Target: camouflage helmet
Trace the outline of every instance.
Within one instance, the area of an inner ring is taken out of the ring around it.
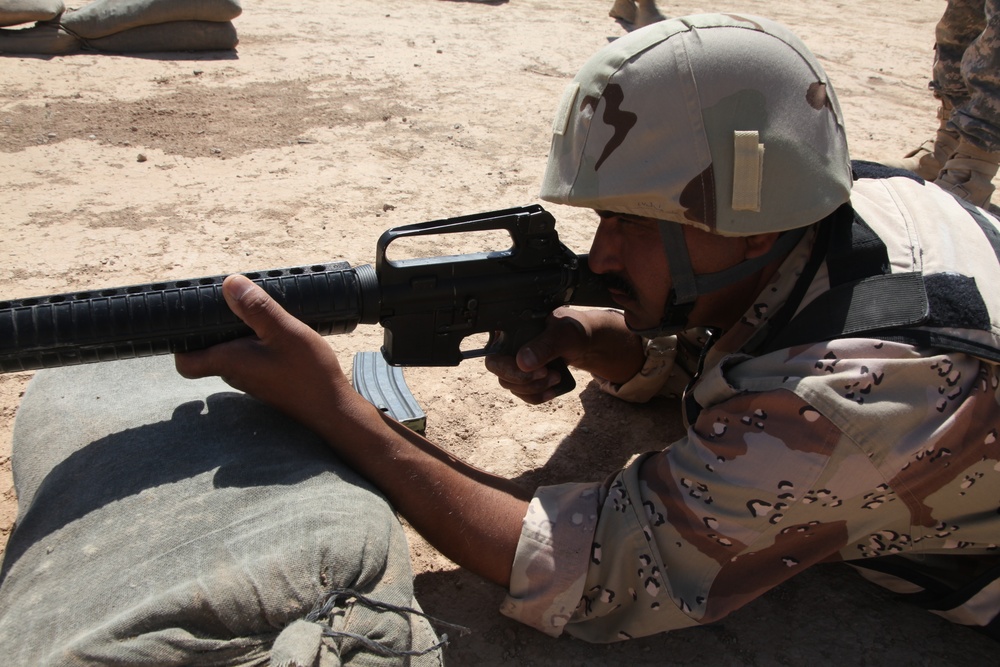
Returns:
[[[784,27],[770,20],[749,16],[702,14],[665,21],[634,31],[603,48],[585,64],[565,92],[553,126],[553,140],[540,198],[558,203],[681,222],[723,235],[747,235],[793,229],[817,222],[848,201],[852,179],[841,111],[824,71],[805,45]]]

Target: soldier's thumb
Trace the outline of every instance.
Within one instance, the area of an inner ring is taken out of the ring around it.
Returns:
[[[230,309],[262,339],[266,339],[277,329],[283,311],[277,303],[259,286],[243,275],[236,274],[227,277],[223,283],[223,295]]]
[[[529,343],[523,346],[517,353],[516,359],[519,369],[525,372],[532,372],[545,367],[550,362],[559,356],[552,341],[546,339],[544,335],[533,340]]]

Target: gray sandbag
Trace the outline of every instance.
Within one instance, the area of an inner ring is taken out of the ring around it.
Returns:
[[[187,382],[178,376],[168,356],[38,371],[24,395],[14,427],[12,466],[20,510],[0,570],[0,642],[4,664],[61,667],[85,665],[270,665],[335,666],[441,665],[436,635],[414,599],[406,538],[392,508],[377,491],[333,456],[316,435],[215,378]],[[404,608],[385,611],[377,602]]]
[[[192,51],[213,51],[232,50],[238,45],[238,39],[235,27],[231,22],[178,21],[133,28],[101,38],[86,40],[86,47],[99,51],[124,53]]]
[[[237,17],[243,12],[239,0],[97,0],[81,8],[64,12],[60,22],[70,31],[85,39],[95,39],[141,26],[180,21],[198,21],[227,22]]]
[[[22,29],[6,29],[0,28],[0,53],[13,54],[59,55],[78,52],[81,48],[80,40],[60,28],[55,24],[39,24],[33,27]]]
[[[65,8],[62,0],[0,0],[0,27],[12,26],[30,22],[51,20],[63,12]]]

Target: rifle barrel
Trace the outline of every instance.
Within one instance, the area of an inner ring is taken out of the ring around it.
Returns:
[[[4,373],[196,350],[253,333],[227,307],[220,289],[225,275],[208,277],[72,293],[0,302],[0,372]],[[350,333],[358,323],[378,323],[379,289],[374,269],[369,264],[353,268],[345,262],[245,273],[291,313],[323,335]]]

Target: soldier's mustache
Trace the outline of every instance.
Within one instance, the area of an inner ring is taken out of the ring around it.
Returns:
[[[636,294],[635,288],[629,280],[620,274],[616,273],[608,273],[601,276],[603,284],[607,289],[623,292],[630,298],[635,298]]]

